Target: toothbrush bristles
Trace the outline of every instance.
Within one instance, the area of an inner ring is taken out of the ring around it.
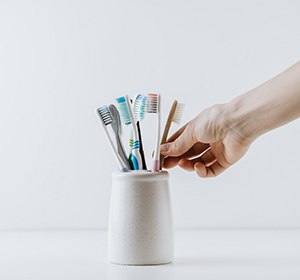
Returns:
[[[151,93],[147,95],[147,113],[156,113],[158,112],[158,108],[159,104],[158,102],[159,96],[160,95]]]
[[[137,95],[135,99],[133,111],[134,113],[134,117],[136,121],[142,121],[144,118],[146,110],[147,101],[147,97],[143,95],[139,94],[140,95]]]
[[[112,123],[112,118],[107,106],[101,106],[101,107],[97,109],[97,111],[103,122],[106,126]]]
[[[184,104],[182,103],[177,103],[177,104],[174,114],[172,121],[173,122],[177,124],[180,124],[182,117],[184,109]]]
[[[131,123],[130,115],[128,106],[127,106],[125,97],[124,96],[120,96],[122,97],[116,98],[116,99],[120,113],[121,117],[122,120],[125,125],[130,125]]]

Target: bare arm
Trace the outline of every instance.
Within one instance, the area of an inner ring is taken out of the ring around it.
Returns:
[[[287,70],[256,88],[236,98],[228,103],[214,106],[203,111],[195,118],[180,129],[168,139],[168,143],[161,146],[161,153],[166,157],[164,165],[167,168],[173,167],[177,165],[188,171],[196,171],[199,176],[204,177],[211,177],[216,176],[240,159],[246,152],[250,144],[258,137],[264,133],[300,117],[300,61]]]
[[[300,117],[300,61],[282,73],[254,89],[238,97],[227,104],[228,117],[241,131],[243,135],[251,141],[260,135],[270,130],[283,125],[299,117]]]

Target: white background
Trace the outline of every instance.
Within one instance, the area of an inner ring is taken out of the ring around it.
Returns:
[[[111,174],[116,168],[109,147],[94,111],[97,106],[112,102],[118,95],[157,92],[163,95],[163,121],[173,99],[177,98],[187,104],[183,122],[187,121],[207,106],[228,101],[265,81],[299,60],[300,40],[300,1],[92,1],[8,1],[0,0],[0,229],[13,229],[106,228],[110,196]],[[269,133],[256,141],[242,160],[217,179],[200,179],[194,174],[175,169],[170,171],[175,227],[180,228],[241,228],[300,227],[300,184],[299,180],[300,152],[300,125],[298,121]],[[144,125],[144,137],[150,155],[153,143],[152,139],[153,123],[149,119]]]

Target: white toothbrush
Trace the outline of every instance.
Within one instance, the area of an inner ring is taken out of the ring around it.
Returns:
[[[154,172],[158,172],[160,169],[160,95],[151,93],[147,95],[147,113],[153,113],[157,115],[157,125],[156,140],[154,153],[153,158],[152,168],[151,171]]]
[[[111,126],[114,132],[117,146],[117,149],[118,153],[129,170],[130,169],[131,169],[126,153],[124,149],[123,144],[121,139],[122,129],[122,125],[119,112],[115,106],[116,105],[110,104],[108,107],[110,113],[112,118],[112,121]]]
[[[107,126],[111,124],[113,120],[107,106],[103,106],[99,108],[96,111],[100,119],[107,137],[111,147],[114,155],[116,159],[120,170],[124,172],[128,172],[128,169],[118,153],[114,144],[107,129]]]

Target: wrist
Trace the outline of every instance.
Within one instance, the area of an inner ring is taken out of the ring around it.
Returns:
[[[243,143],[248,144],[252,143],[256,138],[263,134],[266,126],[265,121],[263,114],[266,110],[265,106],[254,96],[250,92],[236,98],[229,102],[224,105],[224,112],[225,126],[227,131],[233,132],[239,142]]]

